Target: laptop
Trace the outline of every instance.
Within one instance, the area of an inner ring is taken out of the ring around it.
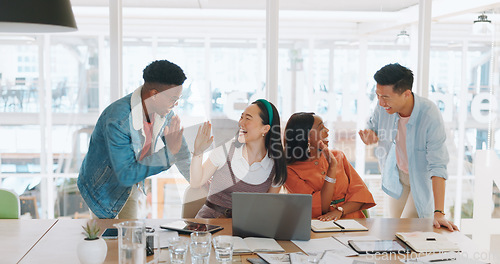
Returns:
[[[232,231],[234,236],[247,237],[264,237],[273,238],[279,240],[309,240],[311,231],[312,195],[306,194],[282,194],[260,193],[252,193],[234,192],[232,195]]]

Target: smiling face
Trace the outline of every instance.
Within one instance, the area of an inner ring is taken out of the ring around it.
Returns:
[[[269,131],[270,127],[269,125],[264,125],[260,115],[261,112],[259,107],[255,104],[252,104],[246,108],[242,114],[239,121],[239,126],[240,128],[238,138],[239,143],[246,143],[258,140],[264,140],[263,134],[265,135]]]
[[[327,147],[329,142],[328,139],[328,133],[329,131],[324,124],[322,118],[314,114],[314,122],[309,134],[309,143],[312,149],[313,148],[318,149],[320,144],[318,143],[323,142]]]
[[[405,117],[410,115],[413,108],[412,95],[410,90],[406,90],[401,94],[396,93],[393,89],[394,85],[383,85],[377,84],[376,93],[379,101],[379,105],[383,107],[388,114],[398,113],[402,116]]]
[[[154,84],[148,83],[152,88],[149,93],[151,95],[146,100],[148,112],[152,113],[154,112],[163,117],[167,115],[174,107],[178,105],[178,101],[182,93],[182,86],[174,85],[161,84],[155,83]]]

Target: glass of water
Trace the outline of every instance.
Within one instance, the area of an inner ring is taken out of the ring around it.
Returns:
[[[211,247],[211,233],[207,232],[192,232],[191,235],[190,249],[191,255],[191,259],[193,264],[209,264],[210,255]]]
[[[168,247],[170,258],[172,264],[184,264],[185,262],[188,249],[189,242],[189,238],[180,236],[178,237],[170,237],[168,240]]]
[[[222,236],[217,236],[213,238],[213,246],[215,251],[215,255],[218,262],[218,263],[222,263],[226,264],[228,263],[232,263],[233,249],[233,241],[231,236],[221,235]]]

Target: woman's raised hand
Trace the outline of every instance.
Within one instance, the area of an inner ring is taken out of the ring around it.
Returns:
[[[197,135],[194,144],[194,151],[192,155],[197,156],[201,154],[212,144],[213,140],[213,136],[211,136],[211,125],[209,121],[208,121],[206,122],[205,122],[199,127]]]

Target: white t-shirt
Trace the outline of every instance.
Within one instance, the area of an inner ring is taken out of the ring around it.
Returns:
[[[260,162],[255,162],[250,166],[243,156],[242,152],[245,147],[244,144],[240,148],[235,148],[233,156],[231,158],[231,164],[233,172],[235,177],[249,184],[258,185],[256,184],[261,184],[267,180],[271,172],[273,165],[273,160],[268,157],[268,152],[265,156]],[[226,153],[224,150],[223,145],[219,146],[210,153],[209,158],[212,163],[219,169],[224,166],[227,160],[226,156],[229,152],[231,145],[234,141],[231,141],[225,144],[226,148]],[[251,177],[246,177],[250,173]]]

